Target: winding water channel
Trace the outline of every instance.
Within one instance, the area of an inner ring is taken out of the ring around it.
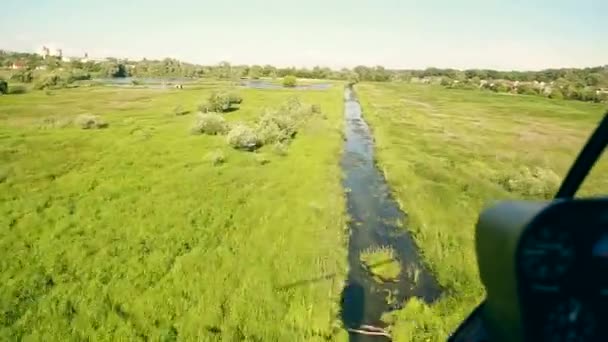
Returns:
[[[428,302],[434,301],[440,294],[440,288],[430,272],[425,269],[412,238],[400,224],[406,222],[407,218],[393,198],[383,175],[378,169],[374,161],[373,139],[369,128],[362,116],[362,111],[352,87],[347,87],[344,92],[345,110],[345,130],[346,140],[341,165],[345,176],[343,182],[347,198],[347,209],[350,216],[349,228],[350,232],[348,253],[349,271],[347,282],[342,295],[342,319],[345,327],[353,331],[367,325],[382,327],[381,314],[396,309],[409,298],[418,297]],[[397,281],[381,283],[375,280],[361,264],[359,258],[361,252],[368,247],[390,246],[394,249],[401,265],[402,271]],[[350,341],[379,341],[387,338],[350,332]]]

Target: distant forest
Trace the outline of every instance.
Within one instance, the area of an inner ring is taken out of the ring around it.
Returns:
[[[333,70],[326,67],[302,68],[282,68],[269,65],[232,65],[226,61],[213,66],[192,64],[173,59],[132,61],[123,59],[109,58],[101,60],[90,60],[86,58],[63,58],[55,56],[44,57],[39,54],[13,52],[0,50],[0,68],[11,70],[9,80],[22,83],[38,83],[37,88],[80,80],[109,77],[168,77],[234,79],[244,78],[281,77],[291,75],[300,78],[346,80],[350,82],[367,81],[386,82],[393,81],[440,84],[448,88],[469,89],[479,89],[498,92],[509,92],[528,95],[538,95],[554,98],[561,98],[599,102],[608,101],[608,65],[584,68],[571,68],[549,69],[538,71],[502,71],[483,69],[460,70],[452,69],[429,68],[422,70],[397,70],[387,69],[381,66],[358,66],[352,69]]]

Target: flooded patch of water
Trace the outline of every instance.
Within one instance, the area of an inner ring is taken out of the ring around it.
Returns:
[[[363,119],[360,106],[351,87],[345,89],[344,97],[345,105],[345,130],[346,140],[341,165],[345,175],[343,183],[346,192],[348,212],[351,218],[349,225],[350,232],[348,253],[349,271],[347,282],[342,295],[342,319],[346,328],[357,329],[365,325],[382,326],[381,317],[383,313],[396,309],[409,298],[418,297],[427,302],[433,302],[440,294],[440,287],[430,272],[424,267],[412,238],[401,225],[406,224],[407,218],[391,195],[390,190],[383,175],[378,169],[374,162],[373,140],[369,127]],[[369,247],[392,246],[401,265],[402,270],[396,282],[378,282],[372,276],[360,263],[360,253]],[[350,333],[351,341],[381,340],[387,337],[363,335],[358,333]]]
[[[296,85],[296,87],[291,88],[287,88],[280,84],[274,83],[267,80],[241,80],[241,86],[249,88],[258,89],[290,89],[313,90],[325,90],[329,89],[332,85],[328,83],[318,83],[304,84]]]

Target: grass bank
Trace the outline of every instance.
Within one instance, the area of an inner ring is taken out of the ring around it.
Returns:
[[[296,94],[305,102],[320,104],[323,114],[306,122],[290,145],[287,155],[279,155],[264,146],[257,154],[230,149],[224,136],[190,135],[195,109],[216,88],[212,86],[197,89],[120,89],[108,87],[77,88],[0,97],[0,340],[220,340],[307,341],[331,339],[340,334],[339,299],[346,271],[345,212],[338,160],[342,149],[341,131],[343,116],[342,90],[338,86],[326,91],[256,90],[243,89],[240,110],[225,114],[228,121],[252,122],[268,107],[273,107]],[[69,123],[82,112],[97,115],[109,124],[107,128],[83,130]],[[193,113],[175,116],[175,107]],[[213,153],[221,153],[222,163],[210,157]],[[305,282],[320,277],[323,281]]]
[[[394,324],[393,335],[397,341],[443,340],[483,297],[483,290],[479,281],[474,250],[474,226],[479,211],[494,200],[510,198],[542,199],[551,197],[586,139],[606,108],[602,105],[568,101],[551,100],[530,96],[518,96],[444,89],[440,87],[407,84],[363,83],[356,86],[364,116],[372,128],[375,139],[376,158],[400,204],[408,215],[407,227],[412,233],[427,263],[445,289],[445,296],[435,304],[427,306],[415,300],[410,301],[403,309],[385,318]],[[584,186],[582,194],[596,194],[608,191],[608,178],[599,176],[608,173],[608,164],[604,157]]]

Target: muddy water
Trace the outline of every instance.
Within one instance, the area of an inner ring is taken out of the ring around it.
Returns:
[[[348,280],[342,295],[342,319],[346,328],[356,329],[362,325],[384,326],[380,319],[383,313],[396,309],[409,298],[418,297],[428,302],[435,300],[440,294],[439,286],[433,277],[424,267],[421,261],[415,244],[402,225],[407,224],[407,218],[393,198],[382,173],[378,169],[374,162],[373,139],[369,128],[363,119],[360,105],[352,88],[346,88],[344,93],[345,109],[345,128],[346,142],[341,164],[345,175],[343,183],[346,192],[348,212],[351,218],[349,225],[350,234],[348,254],[349,268]],[[390,246],[395,250],[401,264],[402,272],[397,282],[379,283],[361,266],[359,258],[361,251],[374,246]],[[350,333],[350,341],[380,341],[388,338]]]

